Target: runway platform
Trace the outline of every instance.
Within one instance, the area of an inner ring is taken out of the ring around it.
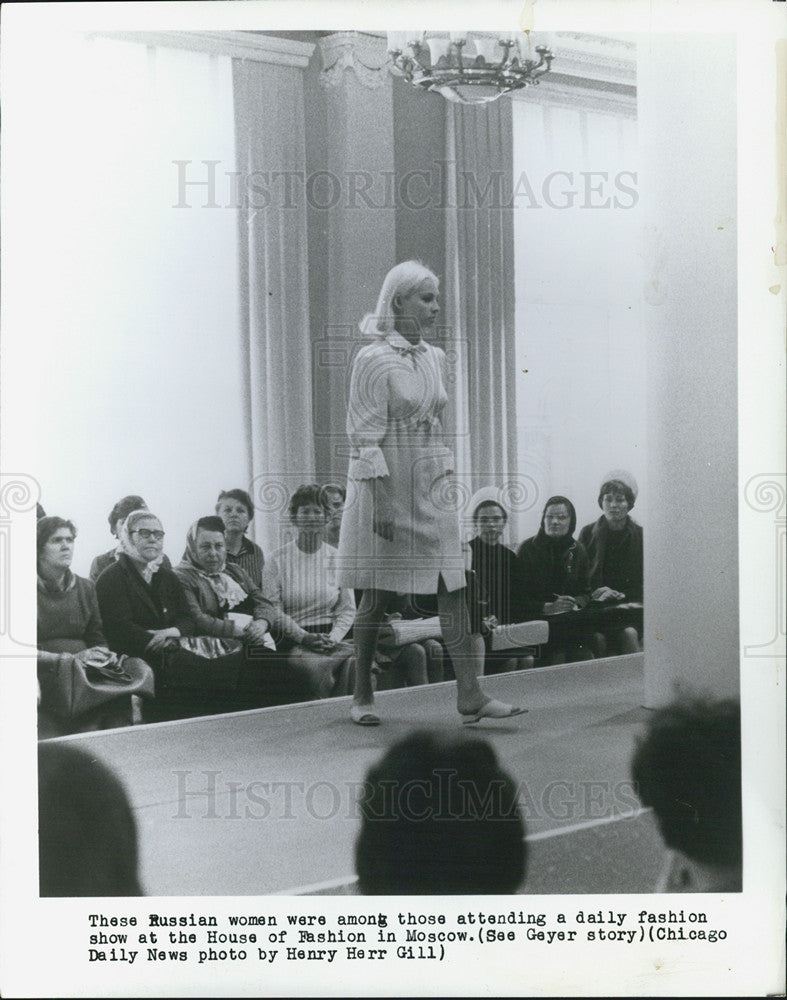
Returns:
[[[488,694],[529,707],[529,714],[510,720],[462,727],[455,709],[455,684],[449,683],[380,693],[376,698],[384,723],[378,728],[360,728],[349,723],[349,698],[337,699],[95,733],[63,738],[106,761],[124,781],[139,823],[142,885],[148,895],[215,895],[326,894],[354,892],[353,846],[359,827],[356,791],[368,768],[394,742],[417,728],[442,728],[489,740],[518,786],[530,847],[525,893],[616,893],[653,891],[664,855],[651,814],[640,807],[629,779],[628,762],[647,710],[642,709],[643,653],[488,677],[483,683]]]

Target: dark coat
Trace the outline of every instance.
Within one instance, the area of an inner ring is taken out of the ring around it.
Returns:
[[[474,537],[469,544],[472,554],[472,568],[476,576],[482,598],[487,602],[486,614],[495,616],[500,624],[507,624],[519,620],[516,616],[519,609],[520,599],[519,568],[517,558],[514,552],[506,546],[499,543],[489,546],[478,537]]]
[[[589,582],[589,561],[587,553],[582,544],[570,537],[565,544],[557,546],[540,530],[539,533],[523,542],[517,553],[521,597],[520,610],[523,621],[542,617],[544,604],[554,601],[556,594],[568,595],[574,598],[581,608],[589,602],[590,587]]]
[[[253,658],[247,660],[246,651],[239,643],[232,643],[238,648],[216,658],[205,658],[175,644],[165,654],[144,651],[150,639],[149,631],[176,626],[184,637],[199,633],[190,613],[184,588],[173,570],[160,567],[153,576],[150,585],[146,584],[128,557],[123,555],[104,571],[95,585],[110,648],[114,651],[143,656],[154,668],[156,676],[156,698],[149,715],[151,721],[211,714],[314,698],[308,679],[291,670],[285,659],[267,650],[255,649]]]
[[[150,631],[176,626],[182,635],[189,636],[196,634],[195,625],[189,611],[182,585],[173,571],[162,566],[154,573],[150,584],[146,583],[127,556],[122,555],[102,572],[96,583],[96,591],[105,632],[110,648],[117,652],[150,659],[146,649],[151,637]]]
[[[623,548],[620,554],[621,575],[613,579],[605,568],[605,560],[609,530],[606,519],[603,514],[597,521],[582,528],[578,539],[588,552],[590,585],[592,591],[604,585],[624,593],[628,601],[643,602],[643,528],[629,517],[622,531],[623,535],[621,542]]]

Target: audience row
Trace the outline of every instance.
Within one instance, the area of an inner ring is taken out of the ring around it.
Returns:
[[[139,496],[126,496],[111,509],[109,522],[116,546],[93,559],[89,581],[70,572],[77,529],[70,520],[43,516],[38,521],[39,678],[43,715],[54,715],[46,734],[129,723],[133,717],[132,693],[141,696],[144,720],[186,717],[347,694],[352,690],[354,659],[350,638],[356,607],[354,592],[334,586],[344,492],[341,487],[299,486],[289,504],[294,537],[269,557],[246,534],[255,511],[249,495],[239,488],[219,493],[215,514],[201,518],[190,527],[181,561],[174,567],[164,552],[164,527]],[[576,512],[569,498],[554,495],[545,505],[538,533],[513,550],[500,542],[509,515],[493,491],[480,491],[473,505],[467,593],[473,630],[487,636],[487,673],[533,664],[529,649],[493,651],[490,637],[496,626],[542,618],[549,621],[549,643],[540,652],[540,664],[639,650],[642,632],[642,528],[629,516],[637,495],[636,481],[620,469],[605,476],[598,495],[601,517],[576,535]],[[379,643],[376,670],[380,687],[432,682],[451,675],[451,664],[436,632],[400,646]],[[398,606],[389,608],[390,618],[428,618],[436,613],[430,597],[403,595]]]

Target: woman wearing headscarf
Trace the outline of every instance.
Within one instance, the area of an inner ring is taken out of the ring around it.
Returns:
[[[166,640],[195,635],[196,631],[181,585],[173,571],[162,566],[164,531],[158,517],[146,510],[139,510],[129,514],[119,532],[119,551],[116,561],[104,570],[96,583],[98,600],[111,648],[133,655],[147,657],[154,667],[161,664]]]
[[[175,572],[183,586],[192,617],[200,634],[229,638],[239,638],[256,643],[270,642],[267,630],[277,614],[276,609],[242,567],[228,562],[224,522],[219,516],[206,516],[193,523],[187,533],[185,553]]]
[[[442,633],[457,676],[457,709],[468,723],[484,717],[509,718],[522,710],[485,696],[477,679],[483,668],[484,647],[481,635],[471,632],[465,593],[465,569],[457,511],[451,501],[453,460],[444,440],[441,419],[447,401],[444,352],[424,339],[432,332],[439,307],[439,283],[435,274],[415,260],[397,264],[385,277],[374,314],[364,318],[360,330],[373,341],[358,352],[352,366],[346,428],[352,449],[348,472],[347,497],[339,541],[339,585],[364,590],[354,625],[357,672],[351,720],[360,725],[378,725],[380,720],[373,703],[371,673],[380,624],[395,594],[437,594]]]
[[[103,571],[106,568],[114,562],[120,550],[118,538],[120,530],[127,516],[135,510],[148,510],[147,505],[144,499],[138,495],[128,495],[117,501],[108,515],[108,520],[111,534],[116,540],[115,546],[109,550],[95,557],[92,562],[89,574],[91,580],[95,582]]]
[[[550,631],[549,642],[543,654],[554,662],[592,658],[589,648],[590,640],[586,626],[578,619],[572,622],[571,613],[585,608],[590,600],[587,553],[573,536],[576,528],[576,513],[572,502],[564,496],[552,496],[545,504],[538,533],[522,543],[517,554],[520,583],[521,611],[523,621],[548,616]]]
[[[240,565],[227,562],[224,521],[218,516],[206,516],[193,523],[187,534],[186,552],[175,572],[183,587],[191,616],[200,635],[239,640],[243,643],[246,660],[240,678],[241,686],[259,689],[259,704],[271,705],[306,700],[317,696],[306,672],[287,665],[284,655],[275,656],[275,645],[269,630],[270,625],[280,619],[280,612]]]
[[[131,696],[118,687],[118,695],[75,717],[65,718],[62,713],[64,706],[58,696],[57,673],[71,668],[70,661],[77,659],[86,667],[104,668],[117,666],[117,658],[108,649],[93,583],[73,573],[70,568],[73,557],[76,529],[72,521],[55,516],[45,516],[37,521],[37,633],[39,681],[43,692],[41,726],[41,736],[53,736],[132,724]],[[136,661],[124,672],[131,681],[129,670],[142,680],[145,694],[153,695],[153,680],[148,664]]]
[[[120,550],[116,562],[103,571],[96,584],[97,595],[110,647],[118,652],[144,657],[154,669],[157,690],[155,702],[149,718],[178,718],[251,707],[240,688],[243,648],[238,639],[222,640],[210,637],[199,643],[200,637],[182,586],[174,571],[162,565],[164,530],[158,518],[149,511],[135,511],[128,516],[119,534]]]

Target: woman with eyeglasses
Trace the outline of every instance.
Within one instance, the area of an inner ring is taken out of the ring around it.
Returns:
[[[146,510],[137,510],[128,516],[119,533],[119,552],[115,563],[103,571],[96,584],[99,602],[110,646],[128,654],[148,658],[149,662],[159,660],[167,638],[193,635],[195,630],[182,587],[173,571],[162,568],[164,531],[158,517]]]
[[[146,509],[129,515],[119,534],[120,550],[115,563],[102,572],[95,586],[110,648],[118,652],[144,658],[153,668],[156,679],[156,701],[145,720],[177,718],[249,708],[261,703],[242,690],[244,653],[240,640],[220,640],[210,636],[200,644],[199,630],[191,613],[183,587],[175,572],[162,564],[164,532],[160,519]]]

